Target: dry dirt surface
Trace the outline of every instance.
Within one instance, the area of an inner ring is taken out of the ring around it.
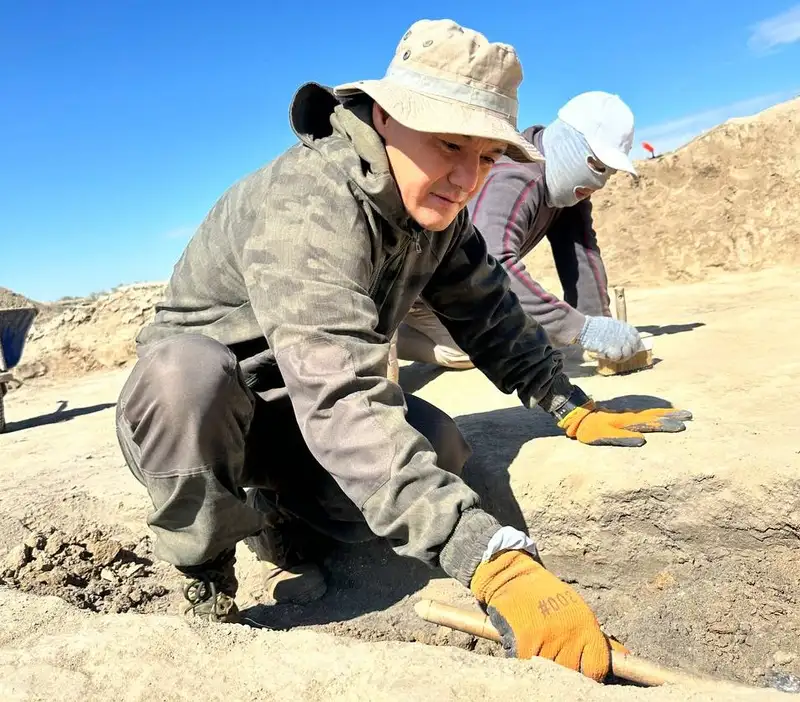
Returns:
[[[734,692],[719,686],[640,689],[619,684],[599,685],[547,661],[505,660],[497,645],[421,621],[412,607],[422,597],[475,608],[469,592],[441,574],[394,555],[381,543],[332,549],[324,561],[331,588],[321,601],[304,608],[276,605],[264,594],[258,565],[245,548],[238,549],[239,603],[249,625],[208,627],[179,617],[182,583],[173,568],[153,559],[146,519],[151,507],[146,494],[125,467],[114,434],[114,405],[133,356],[135,334],[151,315],[164,284],[132,285],[89,299],[42,305],[17,374],[24,384],[6,395],[7,430],[0,442],[0,700],[164,699],[507,700],[513,695],[544,700],[797,700],[764,687],[800,672],[800,445],[791,397],[800,375],[800,357],[791,341],[800,335],[798,263],[800,259],[798,100],[749,119],[726,123],[676,153],[641,163],[639,180],[616,176],[594,207],[611,282],[627,286],[628,320],[653,336],[655,366],[637,374],[601,378],[590,363],[571,357],[567,371],[589,394],[614,406],[676,405],[693,411],[694,419],[682,434],[651,435],[643,448],[586,447],[566,439],[543,412],[523,410],[516,399],[499,393],[478,371],[448,372],[416,364],[401,367],[401,384],[453,415],[474,449],[464,476],[501,520],[527,529],[537,541],[546,565],[577,588],[595,610],[605,629],[639,655],[667,666],[756,686],[754,691]],[[558,292],[546,245],[526,261],[542,282]],[[2,289],[3,300],[23,302]]]
[[[607,632],[623,640],[635,653],[665,665],[760,686],[787,673],[800,674],[800,447],[786,417],[786,389],[800,374],[800,358],[782,342],[800,333],[800,319],[793,313],[800,286],[789,270],[774,269],[696,284],[629,291],[628,308],[630,321],[653,333],[656,366],[636,374],[614,377],[595,376],[590,363],[571,361],[569,374],[599,400],[636,405],[672,403],[692,410],[696,416],[684,434],[653,435],[642,449],[582,446],[563,437],[542,412],[523,410],[515,399],[498,392],[478,371],[444,372],[425,366],[403,365],[402,385],[453,414],[475,450],[465,477],[483,495],[486,506],[509,523],[524,524],[537,539],[547,566],[576,586],[598,614]],[[412,606],[422,596],[474,608],[468,591],[442,575],[395,556],[381,544],[335,549],[324,561],[332,587],[323,600],[306,608],[274,605],[261,590],[258,567],[246,549],[239,549],[240,603],[253,626],[198,627],[177,616],[181,582],[170,568],[151,559],[146,518],[150,507],[145,492],[125,468],[114,439],[114,404],[127,368],[66,380],[41,378],[7,396],[8,432],[0,437],[0,558],[4,552],[0,593],[0,698],[7,700],[100,698],[119,693],[127,699],[251,698],[284,699],[501,699],[515,693],[546,699],[771,699],[779,694],[763,689],[740,697],[726,690],[652,689],[596,685],[551,663],[503,660],[496,645],[418,620]],[[783,330],[780,336],[755,332],[756,326]]]

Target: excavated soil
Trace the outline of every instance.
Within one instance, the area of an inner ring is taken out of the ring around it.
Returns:
[[[79,608],[101,613],[144,612],[164,611],[159,601],[169,592],[154,569],[149,537],[123,544],[112,538],[103,529],[94,529],[89,532],[67,535],[51,525],[40,531],[32,531],[23,543],[10,550],[0,566],[0,584],[36,595],[54,595]]]
[[[15,373],[22,381],[47,375],[59,377],[79,376],[87,372],[120,367],[128,363],[135,356],[135,337],[138,331],[153,314],[154,307],[164,289],[164,284],[146,283],[119,287],[110,293],[51,304],[42,307],[28,334],[24,355]]]
[[[638,654],[669,666],[761,686],[788,674],[800,675],[800,449],[784,415],[785,386],[800,375],[800,359],[777,338],[756,333],[756,326],[781,327],[788,339],[800,332],[800,320],[792,312],[800,287],[787,270],[775,270],[698,284],[629,291],[630,320],[653,334],[657,364],[641,373],[607,378],[595,375],[590,362],[570,361],[569,374],[599,401],[634,406],[670,403],[693,410],[694,418],[684,433],[651,437],[642,449],[588,447],[566,440],[543,413],[526,411],[475,371],[441,373],[427,366],[406,365],[400,370],[403,386],[452,413],[474,450],[465,477],[483,497],[487,508],[507,522],[526,526],[537,540],[547,566],[574,585],[596,611],[604,627]],[[68,380],[38,379],[7,396],[8,433],[0,435],[0,550],[18,554],[53,527],[61,533],[53,545],[87,570],[83,580],[106,587],[107,556],[97,556],[95,528],[141,560],[150,560],[146,519],[151,508],[146,494],[124,466],[114,438],[114,404],[127,368]],[[469,592],[443,575],[403,559],[378,543],[331,550],[324,562],[331,586],[324,599],[305,608],[274,605],[263,591],[258,566],[247,549],[239,548],[240,605],[258,634],[229,634],[246,656],[251,635],[269,651],[275,636],[291,647],[298,631],[371,642],[357,655],[379,657],[377,642],[407,642],[411,649],[392,649],[410,665],[451,666],[453,660],[432,654],[420,663],[414,644],[459,649],[476,660],[459,658],[455,670],[483,671],[483,657],[504,665],[497,645],[422,622],[412,608],[421,596],[474,608]],[[134,588],[154,594],[131,612],[178,612],[181,582],[174,571],[157,563],[131,577],[128,554],[109,566],[118,584],[93,607],[101,612],[128,605]],[[162,656],[185,662],[186,652],[172,646],[207,647],[206,633],[196,635],[150,614],[138,618],[130,636],[152,638]],[[17,582],[31,586],[30,593],[51,594],[91,612],[69,580],[32,586],[42,576],[39,555],[28,564],[29,578],[12,577],[0,591],[4,609],[20,603]],[[72,622],[59,636],[70,642],[74,625],[106,642],[111,627],[61,615]],[[18,605],[19,616],[34,627],[38,609]],[[567,688],[575,682],[567,670],[552,672]],[[519,667],[514,675],[534,675],[536,688],[539,667]],[[619,700],[627,688],[613,686],[599,689]],[[451,689],[465,690],[455,677]]]
[[[691,410],[695,416],[683,434],[651,435],[641,449],[584,446],[566,439],[543,412],[525,410],[476,371],[447,372],[416,364],[401,367],[401,385],[452,414],[474,449],[464,477],[480,494],[489,512],[532,533],[549,568],[575,586],[596,612],[605,630],[639,655],[668,666],[760,687],[751,692],[693,686],[642,690],[622,685],[597,685],[548,661],[504,661],[497,645],[421,621],[412,607],[420,597],[476,608],[469,591],[441,574],[399,557],[381,543],[333,548],[323,562],[331,586],[323,600],[303,608],[275,605],[264,593],[259,567],[245,547],[238,548],[239,602],[250,626],[207,626],[178,617],[182,582],[175,570],[153,559],[146,519],[153,506],[122,460],[114,434],[114,405],[133,356],[133,339],[160,295],[162,284],[127,286],[105,296],[42,307],[17,373],[24,385],[6,395],[7,431],[0,440],[0,699],[99,699],[114,695],[132,699],[411,699],[506,700],[513,694],[544,699],[748,700],[791,699],[765,689],[800,675],[800,448],[789,398],[800,374],[800,357],[790,342],[800,334],[796,264],[800,260],[797,115],[800,103],[795,100],[749,120],[725,124],[676,153],[642,164],[639,181],[616,177],[594,206],[611,281],[627,285],[628,320],[653,336],[655,365],[637,374],[601,378],[591,363],[571,356],[568,374],[599,401],[619,408],[673,405]],[[545,246],[526,262],[544,284],[559,291]]]

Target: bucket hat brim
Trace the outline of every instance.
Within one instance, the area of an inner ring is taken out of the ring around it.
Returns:
[[[340,98],[365,93],[374,100],[394,119],[406,127],[421,132],[451,134],[495,140],[506,143],[506,155],[514,161],[523,162],[544,162],[545,158],[537,148],[515,129],[506,116],[483,107],[472,106],[465,102],[432,95],[392,82],[390,77],[376,80],[366,80],[342,84],[333,89],[335,95]]]

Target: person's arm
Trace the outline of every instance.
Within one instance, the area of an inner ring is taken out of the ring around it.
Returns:
[[[641,347],[641,338],[637,329],[625,321],[613,319],[610,312],[607,277],[593,225],[591,199],[586,199],[569,208],[564,208],[546,234],[550,241],[559,275],[565,288],[565,300],[580,312],[582,322],[580,330],[573,341],[585,349],[616,361],[625,360],[635,354]]]
[[[372,245],[362,212],[344,183],[334,180],[315,162],[304,167],[302,178],[292,178],[291,164],[284,164],[280,179],[270,183],[273,204],[268,217],[251,218],[253,231],[243,251],[241,263],[254,314],[268,342],[287,387],[297,421],[309,450],[362,512],[373,533],[387,539],[397,553],[443,569],[449,575],[467,585],[491,538],[501,527],[496,519],[478,508],[479,498],[460,478],[438,467],[436,454],[427,439],[406,421],[402,388],[386,378],[389,339],[377,331],[378,313],[368,291],[373,272]]]
[[[583,325],[583,315],[568,304],[549,292],[532,277],[522,259],[533,231],[536,215],[544,196],[543,173],[541,169],[531,169],[516,165],[504,164],[496,167],[471,206],[473,224],[486,241],[488,251],[509,273],[511,290],[517,295],[525,312],[538,321],[556,344],[567,345],[577,337]]]
[[[637,446],[644,442],[638,431],[676,431],[683,427],[682,420],[690,418],[690,413],[665,409],[616,414],[597,409],[591,399],[569,381],[561,369],[562,356],[552,348],[541,325],[525,313],[517,296],[511,291],[509,277],[501,265],[487,252],[486,243],[464,213],[460,214],[460,235],[454,242],[422,293],[460,347],[467,351],[477,367],[505,393],[515,392],[528,408],[537,403],[552,414],[567,435],[587,444]],[[470,576],[469,587],[501,635],[501,643],[509,654],[525,659],[539,654],[601,681],[610,669],[609,643],[591,609],[571,587],[543,567],[533,546],[520,541],[521,533],[505,528],[508,539],[502,538],[502,529],[491,539]]]
[[[655,409],[617,413],[599,408],[580,388],[572,384],[562,369],[563,356],[551,346],[543,327],[524,311],[517,296],[511,291],[509,277],[503,267],[488,253],[485,242],[469,220],[467,212],[461,212],[459,226],[460,236],[454,241],[423,291],[423,297],[460,347],[467,352],[475,365],[502,391],[508,394],[515,392],[526,407],[538,405],[552,416],[569,437],[591,445],[641,446],[645,442],[642,432],[684,430],[683,420],[691,417],[688,412],[670,409]]]
[[[546,234],[554,254],[554,261],[560,278],[565,289],[564,296],[565,301],[584,315],[601,316],[611,316],[609,305],[608,280],[593,224],[591,199],[586,199],[571,207],[562,209],[555,221],[548,229]]]
[[[466,212],[462,212],[460,224],[461,235],[452,245],[423,291],[422,295],[461,348],[468,353],[474,364],[502,391],[509,394],[515,392],[526,407],[538,405],[548,412],[556,411],[575,389],[562,370],[563,356],[554,349],[542,325],[524,309],[519,298],[513,291],[511,279],[502,265],[488,251],[486,242],[470,220]]]

